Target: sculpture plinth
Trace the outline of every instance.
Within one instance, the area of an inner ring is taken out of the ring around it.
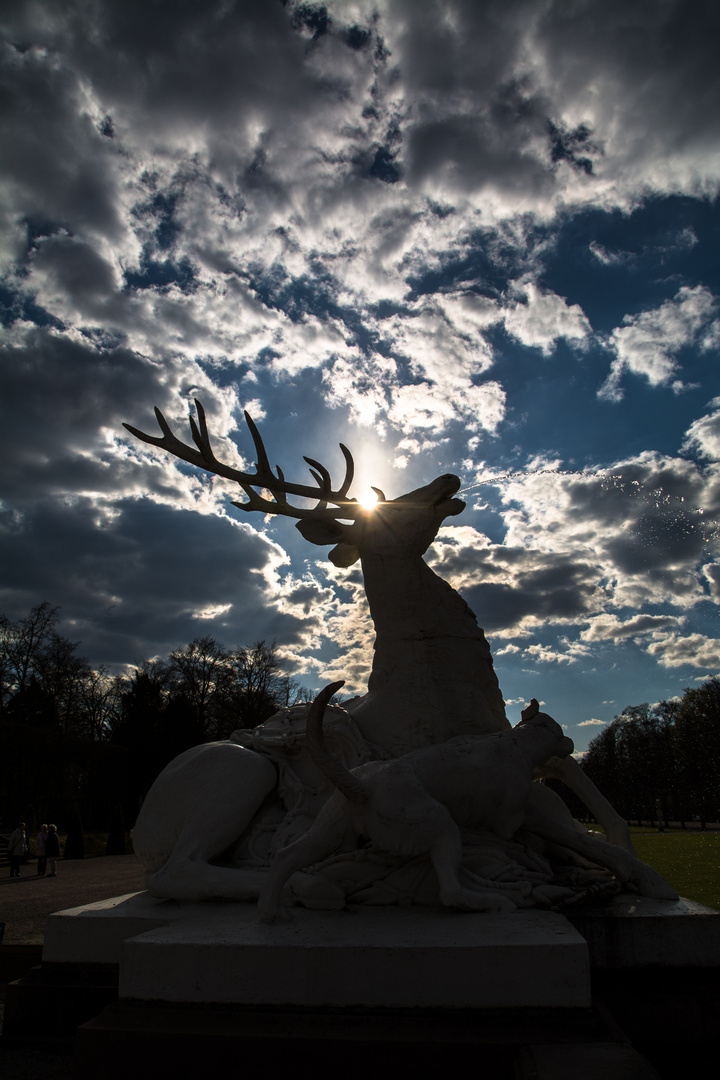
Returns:
[[[252,903],[177,903],[141,893],[56,914],[48,922],[42,967],[11,1012],[35,1025],[32,990],[46,1004],[53,989],[70,1016],[68,997],[84,989],[77,1005],[87,1007],[94,977],[107,1000],[108,971],[114,970],[119,999],[77,1029],[77,1060],[80,1077],[121,1080],[137,1062],[185,1075],[212,1059],[214,1068],[272,1059],[274,1068],[296,1067],[299,1059],[339,1066],[351,1077],[394,1067],[481,1063],[491,1076],[555,1078],[560,1064],[579,1076],[626,1077],[654,1077],[625,1036],[664,1060],[677,1056],[689,1071],[718,1037],[712,987],[720,953],[720,913],[688,901],[661,902],[620,895],[602,908],[574,909],[571,920],[564,914],[530,911],[506,915],[449,913],[440,908],[360,908],[334,913],[294,910],[292,920],[282,926],[258,924]],[[624,1034],[608,1018],[606,1009],[621,1017]]]

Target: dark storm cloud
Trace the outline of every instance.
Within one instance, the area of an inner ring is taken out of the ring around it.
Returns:
[[[522,154],[516,140],[500,137],[497,127],[474,116],[457,116],[450,118],[414,125],[408,143],[408,183],[422,183],[439,174],[457,192],[469,192],[490,183],[503,187],[506,193],[517,196],[526,191],[531,192],[549,191],[551,186],[550,177],[542,162]]]
[[[479,585],[467,590],[463,594],[485,628],[493,632],[511,629],[518,630],[524,619],[547,624],[576,623],[596,609],[598,601],[596,585],[599,573],[589,566],[579,566],[571,561],[554,560],[555,566],[542,570],[518,575],[511,584],[493,584]]]
[[[444,577],[462,584],[461,592],[486,630],[497,631],[521,628],[522,621],[543,622],[579,622],[584,615],[595,610],[602,602],[602,573],[599,567],[570,554],[555,554],[502,545],[490,545],[486,541],[476,546],[469,542],[471,537],[464,538],[462,527],[458,532],[464,541],[454,547],[442,542],[438,545],[440,558],[429,558],[434,570]]]
[[[659,456],[645,455],[643,460],[623,463],[597,484],[571,484],[569,492],[575,514],[586,518],[593,528],[604,533],[605,549],[622,573],[636,573],[653,567],[657,569],[680,565],[693,566],[702,560],[714,530],[705,515],[708,492],[704,477],[691,462],[679,458],[663,459]]]
[[[74,622],[69,637],[84,635],[83,650],[96,662],[120,664],[168,650],[208,632],[230,643],[259,640],[282,621],[285,636],[292,637],[292,621],[268,609],[260,578],[254,572],[264,568],[272,549],[263,538],[224,519],[127,500],[117,502],[107,517],[91,498],[39,502],[21,516],[4,515],[0,525],[6,566],[13,568],[2,591],[2,609],[13,616],[26,613],[38,596],[51,597]],[[232,610],[217,621],[197,617],[200,611],[233,603]],[[65,568],[61,581],[57,575],[57,566]]]
[[[11,40],[28,40],[41,49],[57,50],[67,65],[58,97],[61,101],[73,92],[70,68],[92,85],[93,92],[108,105],[100,126],[110,121],[117,136],[129,121],[147,133],[170,137],[202,128],[211,143],[221,132],[232,132],[233,146],[214,145],[218,157],[239,155],[248,124],[280,124],[285,127],[308,115],[329,91],[339,95],[346,89],[340,76],[334,87],[306,61],[311,45],[294,24],[282,2],[249,0],[146,4],[143,0],[93,0],[55,5],[19,4],[7,21]],[[255,154],[253,138],[244,149]],[[41,92],[51,93],[46,82]]]
[[[279,108],[298,114],[310,105],[319,85],[305,65],[306,43],[294,30],[281,3],[246,0],[230,4],[224,2],[155,4],[149,7],[143,0],[104,1],[93,4],[89,34],[83,19],[75,18],[73,58],[82,65],[101,94],[133,103],[138,111],[151,104],[146,121],[152,125],[172,117],[193,127],[196,122],[237,125],[246,119],[235,112],[240,101],[251,102],[259,114]]]
[[[121,234],[121,222],[117,200],[118,193],[112,162],[112,144],[100,134],[93,120],[84,110],[83,97],[76,74],[58,58],[50,58],[43,49],[32,46],[23,52],[7,41],[1,44],[0,85],[2,104],[0,111],[0,138],[2,142],[5,183],[10,186],[11,208],[25,217],[75,229],[85,229],[112,237]]]
[[[145,403],[149,394],[162,405],[170,398],[162,374],[126,348],[104,350],[34,327],[17,346],[2,346],[0,358],[6,373],[2,398],[0,434],[3,447],[0,468],[3,495],[24,504],[44,491],[64,492],[81,491],[122,491],[132,480],[117,462],[111,470],[98,453],[102,427],[123,435],[122,420],[148,411]],[[137,464],[128,463],[129,470],[137,470]]]
[[[393,55],[418,106],[410,138],[409,179],[423,179],[433,171],[464,191],[492,180],[510,183],[511,190],[544,191],[555,168],[565,163],[581,174],[616,173],[616,166],[603,160],[607,151],[631,166],[629,147],[638,161],[655,156],[660,145],[705,155],[720,135],[716,47],[720,31],[720,12],[716,4],[672,2],[549,3],[540,5],[529,0],[500,4],[461,0],[419,5],[409,0],[394,0],[387,7],[398,23],[392,36]]]
[[[599,5],[585,1],[578,4],[556,3],[545,6],[537,23],[537,41],[545,53],[550,68],[571,94],[585,90],[599,74],[605,87],[615,82],[626,100],[632,103],[633,121],[639,125],[642,116],[656,118],[662,122],[645,132],[648,141],[660,136],[677,145],[702,133],[703,139],[718,129],[720,119],[712,106],[718,100],[717,41],[720,34],[720,10],[714,0],[698,0],[690,5],[683,0],[661,3],[651,0],[608,0]]]
[[[55,236],[39,241],[33,259],[33,265],[36,272],[48,274],[52,279],[53,288],[63,292],[78,311],[97,311],[97,303],[106,299],[117,289],[117,283],[113,269],[93,246],[67,236]]]
[[[8,506],[26,511],[37,499],[90,496],[103,514],[115,497],[147,495],[162,502],[188,508],[197,499],[199,509],[207,513],[211,505],[198,476],[183,476],[171,459],[149,455],[121,426],[127,420],[152,433],[158,429],[151,405],[156,404],[176,423],[178,394],[200,393],[210,410],[223,415],[222,396],[208,381],[201,370],[167,357],[162,364],[154,363],[123,347],[106,348],[33,326],[0,349],[0,359],[5,373],[3,394],[0,403],[0,496]],[[53,534],[48,534],[46,562],[59,568],[52,555]]]

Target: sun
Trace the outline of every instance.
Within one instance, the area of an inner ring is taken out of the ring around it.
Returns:
[[[371,488],[359,495],[358,501],[364,510],[371,511],[375,509],[379,500],[377,492]]]

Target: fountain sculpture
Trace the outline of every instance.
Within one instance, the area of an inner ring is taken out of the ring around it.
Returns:
[[[352,904],[439,903],[471,910],[513,910],[518,907],[557,907],[591,895],[613,894],[626,884],[649,897],[677,899],[667,882],[633,855],[627,826],[572,758],[572,742],[533,702],[516,729],[509,724],[485,634],[465,601],[422,560],[445,519],[463,512],[465,504],[455,497],[461,480],[449,474],[391,501],[378,488],[378,504],[370,511],[348,495],[355,470],[350,452],[341,444],[347,473],[336,490],[324,465],[306,457],[315,485],[288,482],[279,468],[273,472],[256,426],[246,413],[257,454],[256,472],[246,473],[220,462],[213,453],[203,407],[196,401],[198,421],[190,420],[195,447],[180,442],[156,408],[162,436],[150,436],[127,424],[130,433],[198,467],[239,483],[248,501],[234,503],[244,511],[293,517],[306,541],[333,546],[329,557],[335,565],[347,568],[360,559],[376,639],[368,692],[341,707],[326,705],[336,684],[322,692],[313,705],[284,709],[253,731],[237,730],[229,740],[193,747],[167,765],[147,795],[133,833],[135,850],[146,869],[146,886],[153,896],[180,900],[260,898],[261,915],[269,921],[278,915],[281,896],[308,907],[330,909]],[[550,788],[530,781],[546,776],[561,779],[584,803],[604,829],[607,841],[590,835],[574,821],[561,799]],[[288,496],[317,502],[312,508],[291,504]]]

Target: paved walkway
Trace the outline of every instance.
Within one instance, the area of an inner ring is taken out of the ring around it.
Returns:
[[[58,860],[56,878],[37,877],[35,860],[30,861],[22,867],[20,879],[11,879],[7,867],[0,881],[0,921],[5,923],[3,945],[42,945],[47,917],[54,912],[142,890],[142,867],[135,855],[94,857],[78,860]]]

